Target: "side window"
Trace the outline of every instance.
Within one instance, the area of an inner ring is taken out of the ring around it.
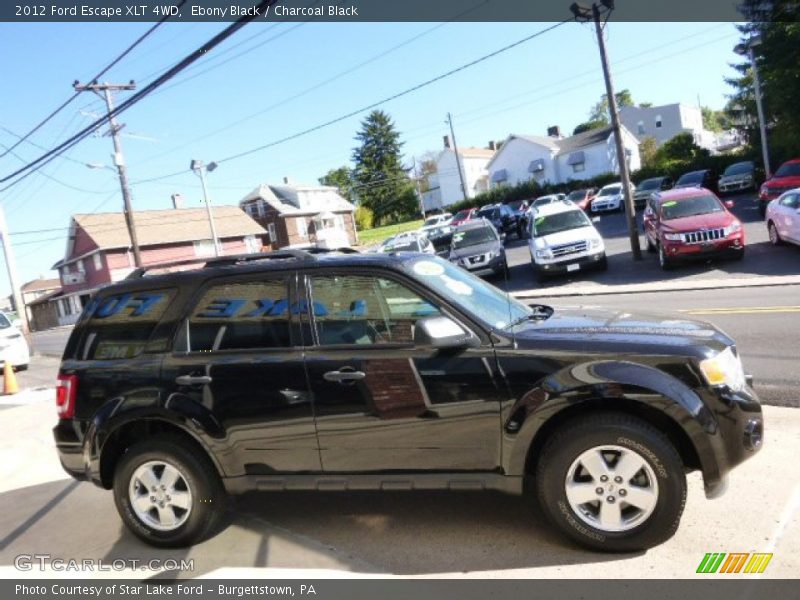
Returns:
[[[313,300],[313,312],[320,345],[331,345],[352,344],[361,345],[411,343],[413,339],[413,327],[417,320],[423,317],[441,314],[438,308],[403,285],[392,280],[380,277],[357,275],[332,275],[311,277],[311,289]]]
[[[133,358],[142,353],[154,329],[162,317],[174,294],[172,290],[149,290],[147,291],[122,293],[105,296],[95,296],[87,305],[81,318],[81,326],[85,332],[78,350],[78,360],[120,360]]]
[[[190,317],[179,335],[175,350],[185,352],[200,352],[278,348],[291,347],[291,338],[289,326],[288,281],[284,279],[217,285],[207,290],[195,306]]]
[[[789,208],[797,208],[800,203],[800,195],[796,194],[788,194],[780,200],[780,205],[785,206]]]

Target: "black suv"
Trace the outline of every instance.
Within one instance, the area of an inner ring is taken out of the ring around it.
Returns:
[[[618,551],[648,548],[669,538],[677,529],[686,496],[685,473],[701,470],[707,497],[721,493],[727,472],[759,450],[762,432],[761,407],[744,374],[733,340],[709,324],[681,319],[524,305],[443,258],[417,254],[352,254],[288,251],[210,260],[201,268],[157,275],[137,271],[127,280],[100,290],[87,305],[68,342],[58,376],[56,442],[62,465],[71,476],[112,490],[122,520],[138,537],[158,546],[187,546],[219,530],[228,494],[250,490],[349,490],[489,489],[532,494],[550,522],[574,539],[593,548]]]
[[[479,210],[476,216],[478,218],[484,218],[491,222],[499,233],[508,235],[515,234],[520,238],[522,237],[521,224],[519,217],[512,208],[504,204],[498,204],[496,205],[484,207]]]

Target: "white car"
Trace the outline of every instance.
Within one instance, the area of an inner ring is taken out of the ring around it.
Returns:
[[[539,207],[530,225],[529,249],[533,267],[540,279],[544,279],[550,275],[575,272],[593,268],[603,270],[608,267],[603,239],[583,210],[570,202],[558,202]]]
[[[6,314],[0,312],[0,363],[0,367],[4,366],[7,361],[17,370],[27,370],[30,359],[30,354],[28,345],[21,331],[13,324]]]
[[[800,245],[800,187],[786,192],[769,203],[766,210],[765,221],[767,225],[770,240],[773,245],[779,245],[784,242]]]
[[[399,234],[388,239],[382,243],[378,250],[379,253],[410,252],[419,252],[429,254],[436,254],[435,249],[431,241],[423,234],[419,232],[413,231]]]
[[[591,212],[598,212],[620,211],[624,210],[624,205],[623,188],[622,183],[618,182],[602,187],[591,204]],[[635,188],[631,186],[631,193],[635,192]]]

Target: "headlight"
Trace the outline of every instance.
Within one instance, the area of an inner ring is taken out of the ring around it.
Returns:
[[[741,223],[738,221],[736,221],[724,229],[724,233],[726,237],[738,232],[742,229]]]
[[[594,249],[598,249],[602,247],[602,240],[599,238],[589,239],[589,248],[593,250]]]
[[[734,353],[731,347],[727,348],[712,358],[706,359],[700,362],[699,366],[707,383],[711,386],[720,386],[724,385],[735,391],[741,391],[746,385],[744,370],[740,359]]]
[[[536,258],[547,259],[553,258],[552,257],[552,251],[548,248],[544,248],[546,249],[539,249],[535,251],[535,254]]]
[[[678,233],[664,233],[664,238],[669,241],[682,241],[682,234]]]

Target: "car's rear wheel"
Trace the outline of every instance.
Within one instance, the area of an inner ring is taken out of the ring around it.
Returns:
[[[777,246],[782,245],[783,241],[781,238],[776,226],[771,220],[768,224],[768,232],[770,241],[772,245]]]
[[[635,551],[654,547],[673,536],[679,524],[686,498],[686,484],[683,465],[677,451],[663,434],[646,422],[622,413],[598,413],[571,422],[555,433],[545,445],[535,470],[535,487],[539,503],[551,522],[572,539],[594,549],[610,551]]]
[[[149,544],[164,547],[178,547],[191,545],[204,539],[214,532],[226,509],[226,495],[218,474],[208,459],[179,438],[166,436],[142,441],[130,447],[119,461],[114,476],[114,498],[119,513],[126,526],[137,536]]]

